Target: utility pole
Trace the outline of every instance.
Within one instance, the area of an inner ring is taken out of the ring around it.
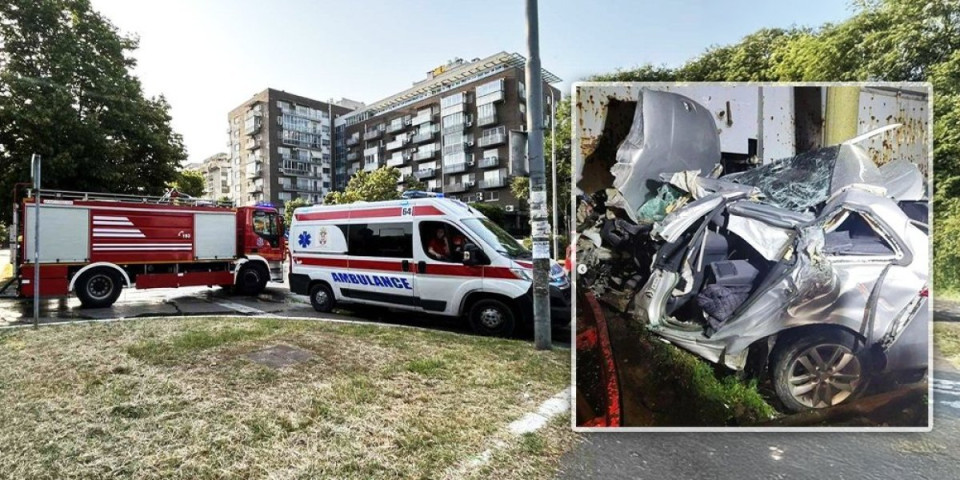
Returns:
[[[40,216],[41,194],[40,190],[41,180],[41,157],[37,154],[33,154],[31,160],[33,180],[35,207],[34,228],[34,263],[33,288],[34,296],[33,307],[34,327],[38,327],[39,319],[40,287],[40,269],[39,248]]]
[[[538,9],[537,0],[526,0],[528,58],[526,62],[525,77],[529,90],[527,116],[529,173],[530,175],[529,202],[532,225],[533,257],[533,296],[535,349],[540,350],[552,349],[549,288],[550,260],[550,248],[549,237],[551,230],[548,220],[543,145],[543,112],[542,73],[539,54],[538,23]]]
[[[550,89],[551,111],[551,151],[552,173],[552,224],[554,229],[553,234],[553,250],[555,258],[560,258],[561,252],[559,249],[559,235],[557,229],[559,228],[558,217],[558,204],[557,193],[558,189],[557,178],[556,143],[556,131],[555,127],[556,121],[556,101],[553,90],[554,89]]]

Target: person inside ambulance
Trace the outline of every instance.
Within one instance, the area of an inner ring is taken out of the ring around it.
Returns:
[[[435,235],[431,238],[427,248],[427,254],[432,258],[439,261],[450,262],[450,248],[448,240],[446,236],[445,230],[442,226],[437,228]]]
[[[454,232],[451,236],[451,261],[456,262],[463,262],[463,254],[466,241],[463,235],[458,232]]]

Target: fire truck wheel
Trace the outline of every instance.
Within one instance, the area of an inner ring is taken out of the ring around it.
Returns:
[[[324,313],[332,311],[335,305],[335,298],[332,292],[328,286],[324,284],[317,284],[310,289],[310,297],[311,303],[314,309],[319,312]]]
[[[515,322],[514,314],[508,305],[498,300],[492,299],[484,299],[476,302],[471,308],[469,314],[469,318],[471,326],[476,333],[487,336],[499,336],[506,337],[513,333]]]
[[[75,284],[75,291],[83,307],[88,308],[103,308],[108,307],[114,303],[121,293],[122,287],[122,280],[117,272],[104,268],[96,268],[82,274]]]
[[[238,293],[242,295],[258,295],[265,287],[269,278],[269,275],[265,268],[260,265],[252,264],[254,265],[244,265],[240,270],[237,276],[236,285]]]

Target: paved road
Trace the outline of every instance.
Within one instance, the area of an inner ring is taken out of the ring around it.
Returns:
[[[109,308],[95,309],[81,308],[79,301],[73,296],[62,299],[42,301],[40,311],[41,323],[59,323],[75,321],[164,316],[231,315],[273,315],[294,317],[313,318],[317,316],[306,296],[291,294],[284,283],[269,283],[265,291],[257,297],[237,296],[222,288],[193,287],[174,289],[155,289],[147,290],[125,289],[116,303]],[[399,324],[466,333],[471,332],[465,321],[431,315],[406,313],[399,315],[385,310],[371,309],[338,310],[339,315],[323,315],[328,317],[352,320]],[[32,301],[14,298],[12,288],[0,297],[0,327],[32,322]],[[554,334],[554,343],[562,347],[569,345],[570,335],[569,329],[555,329]]]

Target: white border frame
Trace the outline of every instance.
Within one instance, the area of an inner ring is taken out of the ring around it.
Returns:
[[[928,423],[926,427],[707,427],[666,427],[662,426],[640,427],[580,427],[576,425],[576,363],[577,359],[576,336],[577,306],[577,280],[576,263],[571,269],[571,372],[571,428],[576,433],[592,432],[768,432],[931,432],[934,425],[934,399],[933,395],[934,361],[933,355],[934,329],[933,309],[934,297],[933,272],[933,205],[932,201],[934,170],[933,159],[933,133],[934,125],[933,106],[934,92],[931,82],[574,82],[571,86],[572,167],[582,162],[579,122],[579,89],[586,87],[625,87],[637,89],[648,86],[707,86],[734,87],[738,86],[771,87],[800,87],[804,86],[823,87],[848,86],[867,87],[890,87],[897,88],[912,87],[925,89],[928,94],[928,112],[929,124],[926,141],[929,147],[927,159],[929,175],[927,181],[930,211],[928,240],[930,276],[928,282],[929,295],[927,308],[930,314],[928,346]],[[571,219],[576,219],[577,200],[575,195],[578,169],[572,168],[571,181]]]

